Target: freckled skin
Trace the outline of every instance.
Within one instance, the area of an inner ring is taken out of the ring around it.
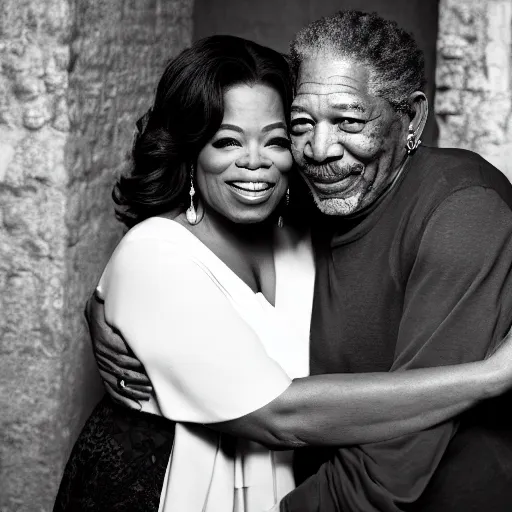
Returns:
[[[332,215],[348,215],[368,206],[378,198],[396,175],[406,155],[405,145],[410,120],[408,116],[396,112],[387,100],[374,95],[371,89],[372,72],[368,66],[346,58],[335,57],[329,54],[319,54],[302,61],[297,82],[297,93],[292,106],[292,153],[301,173],[309,187],[317,205],[322,212]],[[332,183],[335,177],[340,177],[335,183],[322,187],[322,179],[330,178]]]

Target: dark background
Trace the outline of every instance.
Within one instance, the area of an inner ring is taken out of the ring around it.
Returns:
[[[427,93],[431,107],[431,114],[422,138],[426,144],[435,144],[437,137],[437,131],[432,113],[433,107],[437,29],[438,25],[438,0],[260,0],[195,0],[194,17],[194,40],[213,34],[230,34],[246,38],[271,47],[282,52],[288,52],[288,45],[294,34],[302,27],[310,22],[323,16],[329,15],[341,9],[354,9],[377,13],[386,18],[394,20],[401,26],[412,33],[425,54],[428,85]]]

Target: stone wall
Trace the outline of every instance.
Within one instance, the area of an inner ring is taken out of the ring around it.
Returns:
[[[441,0],[438,46],[436,112],[440,133],[439,146],[466,148],[478,152],[501,170],[512,180],[512,0]]]
[[[114,219],[110,193],[115,174],[126,166],[136,118],[148,108],[156,82],[166,60],[190,43],[193,0],[1,0],[0,15],[0,290],[0,511],[50,511],[70,445],[101,392],[93,364],[82,314],[83,306],[122,230]]]

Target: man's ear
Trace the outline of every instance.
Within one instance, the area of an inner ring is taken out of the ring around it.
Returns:
[[[420,91],[415,91],[409,96],[408,101],[411,113],[410,126],[414,133],[416,140],[420,138],[426,123],[428,115],[428,101],[426,95]]]

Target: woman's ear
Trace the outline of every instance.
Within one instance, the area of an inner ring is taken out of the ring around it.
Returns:
[[[415,91],[410,95],[408,99],[411,115],[410,124],[416,140],[420,138],[426,123],[428,115],[428,101],[426,95],[420,91]]]

